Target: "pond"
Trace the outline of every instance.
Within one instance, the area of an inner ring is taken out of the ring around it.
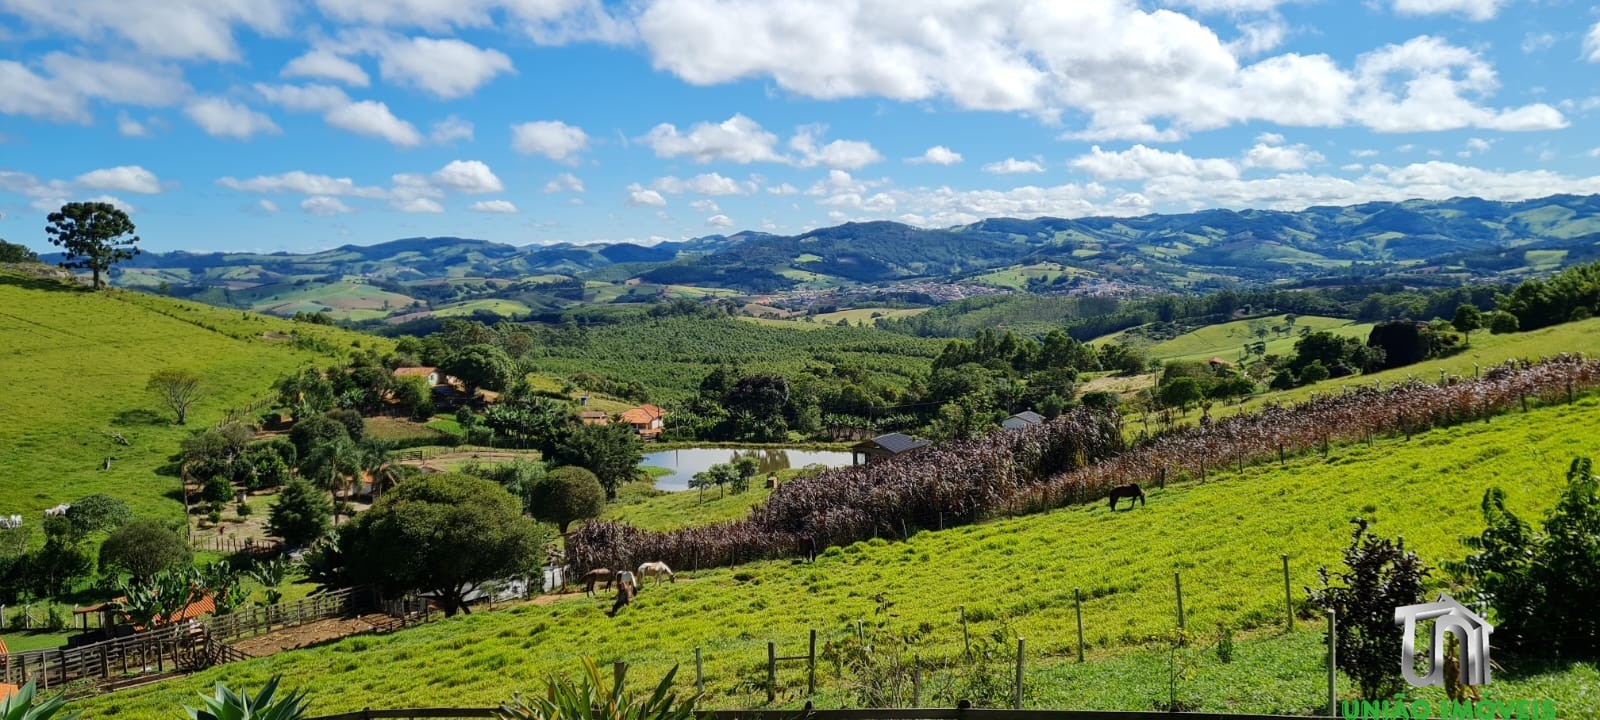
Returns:
[[[764,481],[766,475],[780,470],[803,467],[814,464],[830,467],[849,466],[852,460],[851,452],[842,450],[809,450],[782,448],[686,448],[645,453],[640,465],[667,469],[672,472],[656,477],[655,488],[667,491],[689,490],[688,482],[695,474],[708,470],[713,464],[733,462],[745,457],[754,457],[759,465],[759,474],[752,484]]]

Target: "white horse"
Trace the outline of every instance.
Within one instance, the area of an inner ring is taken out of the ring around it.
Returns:
[[[667,564],[662,561],[644,563],[639,566],[637,572],[640,577],[649,577],[654,576],[659,584],[661,576],[666,576],[670,582],[675,582],[675,576],[673,572]]]

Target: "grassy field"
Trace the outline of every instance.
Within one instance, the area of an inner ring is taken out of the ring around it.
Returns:
[[[1051,262],[1045,262],[1026,265],[1012,266],[968,278],[969,282],[1020,291],[1027,288],[1029,281],[1038,280],[1048,282],[1053,281],[1062,276],[1093,276],[1092,272]]]
[[[464,301],[441,306],[433,311],[433,315],[442,317],[465,316],[481,310],[505,317],[524,315],[531,310],[526,304],[513,300],[497,299],[491,298]]]
[[[0,469],[0,512],[21,514],[35,523],[42,509],[101,491],[125,499],[137,514],[175,518],[182,514],[176,479],[155,474],[187,432],[219,421],[229,408],[239,408],[265,396],[278,376],[311,363],[327,363],[330,350],[347,349],[355,342],[385,344],[386,340],[127,291],[91,292],[56,283],[0,273],[0,355],[14,380],[0,399]],[[151,372],[168,367],[186,368],[204,376],[205,394],[191,411],[188,428],[177,426],[144,387]],[[268,339],[264,334],[296,332],[328,341],[320,350],[305,350],[292,341]],[[112,434],[121,435],[129,444],[117,444]],[[111,470],[100,470],[107,457],[111,458]]]
[[[864,308],[855,308],[820,314],[814,316],[814,321],[831,324],[836,324],[841,320],[845,320],[853,324],[872,324],[877,318],[891,318],[910,317],[926,312],[928,308],[904,308],[866,307]]]
[[[1177,360],[1204,360],[1215,356],[1231,362],[1237,361],[1244,345],[1259,341],[1252,331],[1252,324],[1263,324],[1268,328],[1285,325],[1285,315],[1277,315],[1249,320],[1242,320],[1202,327],[1162,342],[1144,345],[1143,349],[1153,358],[1164,361]],[[1298,339],[1299,328],[1308,327],[1315,331],[1331,331],[1344,336],[1365,338],[1370,332],[1372,325],[1339,318],[1315,316],[1298,316],[1294,325],[1295,331],[1288,336],[1268,334],[1266,354],[1289,355]],[[1131,339],[1140,345],[1136,335],[1124,331],[1092,340],[1091,344],[1099,345],[1109,342],[1127,342]]]
[[[960,646],[958,610],[964,606],[974,637],[1027,637],[1029,705],[1089,709],[1149,709],[1166,691],[1165,651],[1157,640],[1174,627],[1173,573],[1182,573],[1188,624],[1202,638],[1187,652],[1196,676],[1183,684],[1183,698],[1211,711],[1303,713],[1320,703],[1322,649],[1311,621],[1284,638],[1273,628],[1284,617],[1280,553],[1288,553],[1295,590],[1315,583],[1317,566],[1336,560],[1355,516],[1366,517],[1380,534],[1401,537],[1435,567],[1465,554],[1459,538],[1482,529],[1477,507],[1485,487],[1501,485],[1513,510],[1531,519],[1552,504],[1572,456],[1600,454],[1600,436],[1572,431],[1600,419],[1600,402],[1588,397],[1578,402],[1375,444],[1336,447],[1328,458],[1303,457],[1152,491],[1147,508],[1113,513],[1100,504],[916,535],[904,542],[871,541],[829,550],[812,566],[785,560],[717,570],[647,590],[615,620],[602,614],[610,599],[576,598],[457,618],[383,637],[364,637],[238,664],[83,703],[93,717],[162,718],[217,680],[253,688],[277,672],[312,691],[317,714],[373,707],[493,705],[514,691],[534,689],[549,672],[574,670],[580,654],[635,663],[640,685],[705,648],[709,707],[759,706],[767,641],[778,641],[781,654],[800,651],[811,627],[833,642],[853,632],[857,619],[910,629],[926,623],[927,639],[913,650],[922,658],[950,657]],[[1584,716],[1594,697],[1596,666],[1524,667],[1510,657],[1492,689],[1500,697],[1554,697],[1569,716]],[[1212,660],[1210,634],[1222,623],[1246,633],[1233,663]],[[1089,665],[1075,664],[1073,589],[1081,589]],[[780,672],[780,704],[803,702],[804,673],[788,668]],[[820,707],[846,702],[836,672],[822,665]],[[877,614],[879,595],[892,605],[890,617]]]
[[[384,317],[414,303],[415,299],[408,296],[386,291],[366,283],[347,279],[341,282],[328,284],[312,283],[303,286],[287,285],[274,285],[251,291],[256,297],[250,305],[252,310],[274,315],[289,316],[297,312],[324,313],[338,320],[366,320]]]

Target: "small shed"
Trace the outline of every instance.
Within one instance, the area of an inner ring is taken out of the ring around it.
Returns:
[[[1232,367],[1234,364],[1219,357],[1212,357],[1206,361],[1213,369],[1228,368]]]
[[[917,451],[930,445],[928,440],[915,438],[901,433],[889,433],[863,441],[851,447],[853,465],[870,464],[879,460]]]
[[[393,370],[394,377],[421,377],[425,379],[430,386],[437,386],[441,384],[441,375],[436,367],[420,366],[412,366],[408,367],[399,367]]]
[[[607,425],[610,420],[609,415],[602,411],[590,410],[579,412],[579,418],[582,424],[587,425]]]
[[[1045,418],[1041,415],[1032,411],[1023,411],[1009,417],[1002,421],[1001,426],[1006,429],[1011,430],[1017,430],[1039,425],[1045,423]]]

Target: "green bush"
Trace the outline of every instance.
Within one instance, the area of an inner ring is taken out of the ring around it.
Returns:
[[[137,581],[144,581],[165,569],[188,564],[192,556],[188,543],[176,532],[154,520],[144,519],[134,521],[111,533],[100,547],[99,566],[101,574],[126,572]]]
[[[75,720],[80,713],[64,713],[57,716],[66,703],[64,695],[58,695],[47,700],[38,700],[36,692],[36,682],[30,681],[14,694],[0,702],[0,720],[65,720]]]
[[[281,698],[276,695],[281,676],[273,676],[256,696],[235,692],[219,682],[212,697],[201,696],[203,708],[184,707],[190,720],[299,720],[307,715],[308,706],[305,691],[292,692]]]
[[[497,716],[505,720],[692,720],[699,694],[680,699],[671,687],[678,667],[671,669],[649,696],[628,693],[624,687],[624,678],[620,676],[608,687],[593,659],[583,659],[583,674],[577,682],[559,677],[550,677],[544,695],[524,700],[519,694],[497,708]]]

